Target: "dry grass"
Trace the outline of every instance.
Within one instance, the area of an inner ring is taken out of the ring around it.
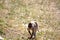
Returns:
[[[60,1],[58,0],[0,0],[0,35],[4,37],[4,40],[29,40],[27,39],[29,34],[28,35],[26,24],[28,24],[30,21],[35,20],[38,22],[39,28],[39,32],[37,32],[37,35],[36,40],[60,40]]]

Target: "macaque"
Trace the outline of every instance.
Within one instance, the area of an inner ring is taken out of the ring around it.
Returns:
[[[28,25],[28,29],[27,29],[30,35],[30,37],[28,37],[29,39],[34,38],[36,38],[36,33],[38,29],[38,25],[37,22],[30,22]]]

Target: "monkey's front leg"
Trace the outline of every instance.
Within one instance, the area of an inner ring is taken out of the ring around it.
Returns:
[[[33,37],[35,40],[36,36],[36,32],[34,32],[34,37]]]
[[[34,33],[33,31],[30,38],[31,39],[33,37]]]
[[[30,35],[32,34],[30,33],[32,32],[28,31]]]
[[[29,34],[31,35],[30,29],[29,28],[27,29]]]
[[[30,37],[27,38],[31,39],[31,35],[32,35],[29,28],[27,29],[29,34],[30,34]]]
[[[31,37],[31,38],[35,39],[36,37],[36,30],[33,30]]]

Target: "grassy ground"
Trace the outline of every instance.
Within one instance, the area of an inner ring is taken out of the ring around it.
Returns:
[[[4,39],[5,40],[29,40],[27,39],[29,34],[28,35],[27,28],[26,23],[27,25],[30,21],[34,20],[38,22],[39,28],[39,32],[37,32],[37,35],[36,40],[60,40],[60,0],[0,0],[0,34]]]

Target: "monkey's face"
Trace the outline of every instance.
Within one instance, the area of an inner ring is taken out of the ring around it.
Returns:
[[[32,27],[32,23],[29,23],[28,26],[28,28],[31,28]]]

